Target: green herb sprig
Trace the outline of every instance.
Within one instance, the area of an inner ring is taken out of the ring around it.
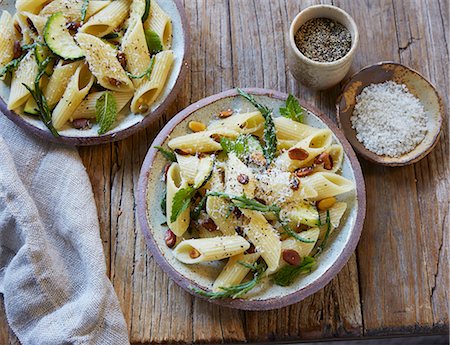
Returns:
[[[313,257],[309,256],[305,256],[302,262],[297,266],[288,265],[283,267],[274,275],[272,279],[275,284],[283,287],[291,285],[296,278],[301,274],[310,272],[313,268],[316,263],[316,261]]]
[[[164,193],[160,203],[161,210],[164,216],[166,216],[167,212],[166,204],[167,198],[167,191],[164,191]]]
[[[253,96],[238,88],[237,90],[240,95],[246,99],[260,111],[265,120],[263,137],[265,144],[263,148],[263,152],[266,159],[268,166],[273,161],[276,155],[277,149],[277,143],[276,130],[274,122],[272,116],[272,110],[266,106],[256,101]]]
[[[176,162],[177,160],[175,153],[174,153],[171,151],[167,150],[160,146],[155,146],[154,148],[158,150],[165,158],[171,162]]]
[[[218,299],[231,298],[233,299],[241,297],[251,290],[257,285],[259,284],[263,277],[263,273],[267,270],[267,265],[263,262],[250,265],[242,262],[238,262],[243,266],[250,269],[253,273],[253,278],[246,282],[228,287],[219,287],[219,289],[223,291],[214,292],[210,291],[206,291],[193,287],[192,290],[196,293],[202,296],[207,297],[211,299]]]
[[[86,19],[87,12],[90,0],[83,0],[83,2],[81,10],[81,24],[82,22],[83,24]]]
[[[314,255],[314,257],[318,256],[321,252],[322,253],[326,245],[330,235],[332,227],[331,225],[330,214],[329,210],[327,210],[326,213],[326,223],[327,227],[324,238],[319,246],[318,245],[317,251]]]
[[[0,71],[0,78],[3,78],[8,72],[12,72],[16,70],[21,62],[25,56],[25,54],[20,57],[15,59],[14,59],[5,65]]]
[[[144,23],[148,18],[150,13],[151,5],[151,0],[145,0],[145,8],[144,13],[142,17],[142,22]]]
[[[132,79],[141,79],[145,77],[148,79],[150,79],[151,74],[153,70],[155,61],[155,57],[153,56],[151,59],[149,67],[142,73],[138,75],[134,75],[128,72],[126,72],[127,76]]]
[[[279,109],[281,115],[285,117],[301,123],[303,122],[304,115],[304,111],[303,109],[296,98],[291,94],[290,93],[286,101],[286,106]]]
[[[53,127],[52,120],[52,116],[46,99],[39,84],[41,79],[44,74],[47,67],[54,57],[48,56],[43,62],[38,65],[38,73],[35,79],[34,84],[34,90],[23,82],[22,84],[30,93],[38,106],[39,114],[40,119],[55,137],[59,137],[57,130]]]
[[[205,206],[207,199],[208,195],[206,194],[207,195],[203,196],[198,204],[192,211],[190,215],[190,218],[195,221],[199,219],[201,211],[202,211]]]

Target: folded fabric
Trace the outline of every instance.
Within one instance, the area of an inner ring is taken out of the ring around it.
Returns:
[[[4,296],[6,314],[9,324],[23,345],[32,344],[112,344],[116,345],[129,344],[126,324],[113,288],[107,276],[94,197],[87,173],[76,150],[48,143],[24,132],[0,113],[0,291]]]

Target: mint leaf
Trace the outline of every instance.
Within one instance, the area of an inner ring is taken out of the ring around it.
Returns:
[[[190,186],[187,187],[179,190],[178,190],[176,194],[174,196],[172,203],[172,211],[170,219],[171,222],[175,222],[181,213],[182,213],[189,207],[191,200],[194,195],[196,191],[196,189]]]
[[[163,50],[163,46],[161,41],[160,38],[157,33],[149,29],[145,29],[145,36],[150,55],[154,55],[162,51]]]
[[[316,262],[314,258],[306,255],[300,265],[296,266],[288,265],[282,268],[275,274],[273,278],[273,282],[277,285],[285,287],[291,285],[293,282],[300,274],[310,272],[314,266]]]
[[[286,107],[282,108],[279,109],[281,115],[285,117],[301,123],[303,122],[304,112],[303,108],[301,106],[296,98],[291,94],[290,93],[286,101]]]
[[[161,154],[163,154],[166,159],[172,162],[176,162],[177,160],[176,156],[172,151],[166,150],[160,146],[155,146],[154,148],[158,150]]]
[[[109,131],[111,127],[115,121],[117,116],[117,105],[114,96],[110,92],[106,92],[96,101],[96,120],[100,127],[97,133],[101,135]]]
[[[146,0],[145,3],[145,10],[142,18],[142,22],[144,22],[148,19],[150,12],[151,4],[151,0]]]

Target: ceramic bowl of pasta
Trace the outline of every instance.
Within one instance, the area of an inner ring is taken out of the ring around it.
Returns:
[[[320,289],[334,277],[347,261],[354,250],[359,239],[365,213],[365,190],[361,169],[353,151],[343,135],[330,120],[311,107],[301,106],[294,96],[263,89],[238,89],[225,92],[202,100],[184,110],[168,123],[155,140],[147,156],[141,171],[138,206],[140,223],[149,248],[160,265],[180,286],[199,297],[230,307],[251,310],[274,309],[297,302]]]
[[[186,72],[189,40],[184,10],[178,0],[92,0],[7,0],[2,2],[0,24],[0,110],[14,122],[46,140],[76,145],[98,144],[123,139],[149,124],[172,102]]]

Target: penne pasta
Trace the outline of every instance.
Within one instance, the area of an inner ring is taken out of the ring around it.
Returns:
[[[116,51],[111,46],[95,36],[83,33],[78,33],[75,37],[85,56],[93,75],[97,78],[99,84],[105,88],[115,91],[126,92],[130,92],[134,90],[133,84],[118,60]]]
[[[170,18],[161,8],[156,1],[152,1],[150,9],[150,13],[148,19],[144,22],[144,29],[152,31],[157,34],[161,41],[164,50],[170,49],[172,41],[172,23]]]
[[[182,212],[179,216],[175,221],[171,221],[171,217],[173,212],[173,200],[177,192],[181,189],[187,187],[187,183],[182,179],[178,163],[173,163],[170,167],[167,173],[167,194],[166,199],[167,221],[168,226],[172,230],[175,235],[180,236],[188,229],[190,221],[190,212],[189,208]]]
[[[83,101],[78,107],[72,115],[70,120],[72,121],[78,119],[96,119],[96,106],[97,100],[107,91],[98,92],[90,93]],[[114,98],[116,102],[117,112],[120,113],[130,101],[133,95],[133,93],[114,92],[110,92]]]
[[[216,121],[209,125],[207,129],[221,128],[225,128],[230,129],[243,134],[253,134],[255,133],[261,136],[264,126],[264,119],[259,111],[255,111],[257,112],[252,112],[234,115],[227,118]]]
[[[252,265],[259,259],[260,255],[259,253],[253,253],[251,254],[241,254],[231,257],[228,261],[226,265],[220,273],[216,279],[213,286],[213,291],[221,291],[223,287],[229,287],[241,283],[242,281],[250,271],[250,269],[242,264]]]
[[[313,164],[314,158],[321,154],[323,152],[328,149],[332,142],[332,132],[327,129],[323,129],[315,132],[299,142],[287,151],[278,157],[277,163],[282,169],[292,171],[299,168],[308,166]],[[295,149],[300,150],[307,156],[303,159],[291,159],[291,154]]]
[[[234,153],[229,153],[225,174],[225,193],[238,196],[245,195],[250,198],[254,198],[255,190],[256,187],[255,180],[253,173],[244,163],[240,161]]]
[[[91,88],[94,82],[94,77],[86,64],[81,64],[76,71],[70,80],[64,93],[54,110],[52,116],[52,121],[54,128],[58,130],[62,128],[67,122],[81,103]]]
[[[243,224],[237,218],[237,217],[233,211],[234,207],[232,203],[222,198],[214,196],[208,196],[206,204],[206,211],[209,216],[214,222],[223,235],[230,236],[236,234],[236,228]]]
[[[242,236],[223,236],[220,237],[186,240],[177,245],[173,253],[178,260],[186,264],[193,264],[201,262],[221,260],[227,258],[243,253],[251,246]]]
[[[11,15],[6,11],[2,11],[2,14],[0,18],[0,32],[2,33],[0,36],[0,70],[13,59],[14,55],[14,49],[15,35],[13,19]],[[2,80],[5,78],[3,76]]]
[[[92,35],[98,37],[102,37],[107,35],[112,32],[127,18],[129,11],[129,0],[116,0],[113,1],[97,13],[92,16],[81,28],[79,31],[80,32]]]
[[[177,137],[169,141],[168,146],[173,150],[181,150],[187,153],[192,154],[209,152],[213,152],[222,150],[222,146],[220,144],[217,140],[220,140],[220,137],[225,137],[235,139],[240,134],[237,132],[232,130],[224,129],[219,128],[185,135]]]
[[[28,86],[34,91],[34,82],[36,77],[38,73],[38,68],[33,52],[28,52],[24,59],[20,63],[12,78],[9,101],[8,102],[8,109],[12,110],[16,109],[25,104],[30,97],[31,96],[29,92],[23,85],[24,84]]]
[[[245,228],[245,232],[251,242],[252,242],[267,264],[268,268],[268,272],[272,272],[276,270],[279,264],[281,252],[281,243],[279,235],[275,229],[269,224],[263,214],[257,211],[246,209],[242,209],[243,214],[248,218],[249,222]]]
[[[78,61],[71,63],[67,63],[62,60],[61,59],[55,67],[54,71],[44,92],[47,101],[48,107],[52,108],[60,101],[69,82],[72,77],[75,73],[82,62]]]
[[[43,7],[50,1],[48,0],[16,0],[16,8],[18,12],[29,12],[34,14],[38,14]]]
[[[155,55],[153,69],[150,78],[147,79],[143,78],[136,90],[136,92],[131,104],[131,110],[135,113],[144,113],[148,112],[153,104],[162,92],[173,64],[174,59],[174,55],[173,51],[164,51]]]
[[[317,192],[317,196],[310,199],[314,201],[323,199],[346,193],[355,189],[355,186],[353,182],[341,176],[334,173],[324,172],[318,172],[306,177],[301,179],[301,183],[310,187]]]
[[[125,55],[127,62],[127,67],[129,72],[134,75],[140,75],[148,69],[151,61],[142,23],[140,20],[136,20],[131,22],[123,39],[122,44],[122,51]],[[144,82],[144,77],[139,79],[133,79],[134,86],[137,87]]]
[[[297,142],[306,138],[311,135],[320,130],[320,129],[309,126],[292,120],[285,117],[278,117],[274,118],[274,122],[278,140],[292,140]]]
[[[53,0],[41,10],[39,14],[47,17],[58,12],[62,12],[69,22],[77,22],[81,21],[81,12],[84,0]],[[86,20],[109,5],[112,1],[103,0],[99,1],[89,1],[86,13]]]

